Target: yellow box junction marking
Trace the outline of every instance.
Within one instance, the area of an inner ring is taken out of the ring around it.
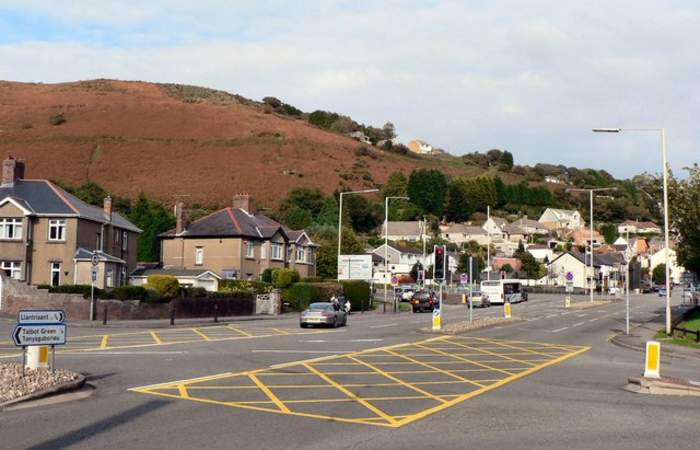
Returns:
[[[412,343],[402,344],[282,364],[252,371],[222,374],[133,388],[134,392],[257,411],[393,428],[401,427],[587,351],[590,347],[458,336],[443,336]]]
[[[332,332],[332,330],[289,328],[274,328],[260,325],[235,327],[230,325],[218,325],[190,328],[162,328],[155,330],[146,330],[131,332],[92,335],[70,336],[66,346],[56,350],[57,353],[80,353],[85,352],[108,351],[118,349],[128,349],[208,342],[213,342],[297,335],[303,335]],[[11,343],[4,344],[0,342],[0,359],[21,357],[21,351]]]

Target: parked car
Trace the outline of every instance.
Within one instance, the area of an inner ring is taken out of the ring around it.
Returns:
[[[481,307],[483,308],[491,306],[491,303],[487,295],[479,291],[472,291],[471,301],[473,307]]]
[[[410,302],[412,306],[412,310],[414,313],[427,311],[432,312],[438,305],[439,301],[436,294],[432,291],[417,291],[413,296]]]
[[[659,288],[658,291],[658,296],[661,297],[665,297],[666,295],[666,288]]]
[[[334,327],[342,326],[347,324],[347,313],[341,306],[337,306],[330,302],[317,302],[309,305],[309,307],[300,314],[300,327],[303,328],[316,325],[328,325]]]
[[[396,294],[397,300],[402,301],[410,301],[415,293],[415,288],[410,285],[404,285],[396,287]]]

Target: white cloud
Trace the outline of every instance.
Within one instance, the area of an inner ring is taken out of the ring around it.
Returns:
[[[590,133],[593,126],[667,126],[669,135],[669,156],[675,168],[699,160],[695,146],[700,134],[693,120],[700,96],[695,77],[700,60],[695,47],[700,21],[700,7],[689,1],[594,1],[581,3],[507,0],[479,3],[456,1],[410,2],[296,2],[291,6],[281,1],[233,2],[218,1],[110,2],[11,2],[3,7],[24,11],[97,35],[102,41],[81,37],[7,42],[0,46],[0,79],[49,82],[102,77],[191,83],[216,87],[256,98],[272,94],[305,110],[326,109],[348,114],[360,122],[378,124],[392,120],[405,141],[417,136],[455,152],[505,148],[513,152],[517,163],[547,162],[605,168],[618,175],[658,170],[658,141],[652,136],[601,136]]]

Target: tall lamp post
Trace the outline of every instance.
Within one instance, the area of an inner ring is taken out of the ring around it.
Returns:
[[[592,132],[607,133],[634,132],[655,132],[660,133],[661,140],[662,162],[663,186],[663,200],[664,220],[665,258],[666,302],[666,333],[671,335],[671,313],[670,290],[669,243],[669,223],[668,200],[668,172],[666,138],[665,128],[594,128]]]
[[[589,285],[590,301],[593,303],[595,282],[594,279],[595,272],[594,271],[593,256],[594,252],[593,237],[593,198],[595,192],[601,192],[605,191],[616,190],[616,188],[572,188],[565,190],[568,192],[589,192],[590,198],[590,238],[589,242],[590,246],[590,270],[591,276]]]
[[[384,247],[384,305],[386,305],[388,298],[388,288],[387,284],[388,266],[388,231],[389,233],[388,225],[389,199],[402,199],[409,200],[409,197],[403,196],[389,196],[385,198],[385,210],[384,233],[385,240]],[[396,298],[394,298],[393,305],[393,309],[395,313],[397,309],[396,304]]]
[[[343,200],[343,196],[346,195],[358,194],[378,192],[378,189],[370,189],[366,190],[355,191],[345,192],[341,192],[339,195],[339,213],[338,236],[338,243],[337,264],[339,264],[339,260],[341,253],[342,231],[342,216],[343,208],[342,210]],[[340,272],[338,272],[338,281],[340,276]]]

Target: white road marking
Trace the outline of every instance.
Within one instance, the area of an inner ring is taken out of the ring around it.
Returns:
[[[122,355],[152,355],[181,354],[185,354],[189,352],[185,351],[111,351],[107,349],[105,350],[87,351],[83,351],[72,353],[70,349],[66,349],[66,353],[62,353],[61,357],[70,356],[99,356]]]
[[[578,323],[577,323],[573,325],[572,326],[572,327],[576,327],[581,326],[585,324],[585,322],[580,322]]]
[[[321,339],[316,339],[314,340],[309,340],[301,341],[299,342],[314,343],[323,343],[328,341]]]
[[[399,324],[397,323],[390,323],[388,324],[371,326],[368,328],[373,328],[373,329],[391,327],[396,326]]]
[[[288,353],[321,354],[335,354],[352,353],[352,351],[323,350],[285,350],[264,349],[260,350],[251,350],[252,353]]]
[[[584,314],[579,314],[575,316],[580,318],[588,316],[588,314],[582,313]]]
[[[568,327],[564,327],[550,331],[553,333],[556,333],[567,329],[570,327],[566,326]]]
[[[588,320],[588,323],[590,323],[598,320],[598,318],[596,318]]]
[[[382,339],[376,338],[374,339],[353,339],[349,341],[351,342],[380,342],[384,340]]]

